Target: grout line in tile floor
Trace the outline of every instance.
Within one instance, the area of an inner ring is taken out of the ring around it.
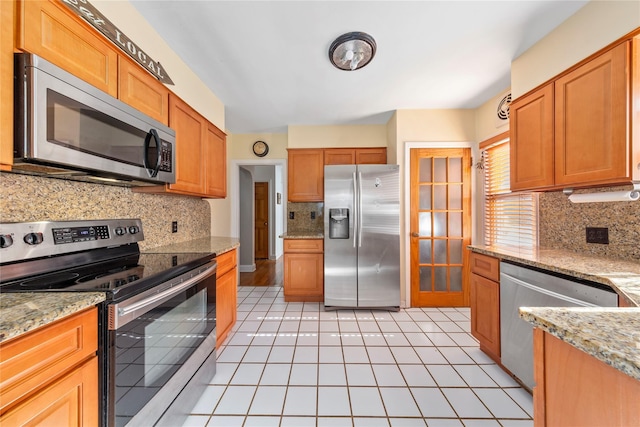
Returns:
[[[358,427],[397,426],[532,427],[532,396],[479,350],[478,343],[470,334],[469,308],[410,308],[395,312],[372,310],[347,310],[325,311],[321,303],[285,303],[281,286],[262,287],[244,286],[238,289],[238,321],[218,352],[216,376],[194,407],[184,426],[259,426],[304,427],[347,426]]]

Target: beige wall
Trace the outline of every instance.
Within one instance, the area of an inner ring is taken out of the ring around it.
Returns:
[[[640,26],[640,1],[615,1],[591,1],[536,44],[512,62],[511,79],[512,94],[514,99],[524,94],[619,38]]]
[[[296,126],[288,126],[288,148],[307,148],[330,147],[387,147],[387,132],[386,125],[349,125],[327,126]]]
[[[287,159],[288,134],[284,133],[260,133],[258,134],[232,134],[228,136],[227,145],[228,159],[260,159],[253,154],[252,147],[256,141],[261,140],[267,143],[269,147],[269,151],[267,155],[262,158],[267,159]]]
[[[128,1],[92,0],[93,5],[117,27],[155,60],[160,62],[176,85],[167,87],[220,129],[225,130],[225,124],[224,105],[217,97],[165,42],[150,25]]]
[[[397,147],[398,143],[397,136],[397,110],[389,120],[386,126],[387,128],[387,162],[390,164],[397,164]]]
[[[485,103],[475,110],[475,133],[477,142],[481,142],[499,134],[509,130],[509,121],[499,122],[497,119],[497,108],[504,95],[510,91],[506,89]]]

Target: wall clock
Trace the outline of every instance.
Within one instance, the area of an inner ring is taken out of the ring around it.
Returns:
[[[261,157],[263,157],[267,155],[269,151],[269,148],[266,142],[262,141],[256,141],[253,145],[253,152],[256,156]]]

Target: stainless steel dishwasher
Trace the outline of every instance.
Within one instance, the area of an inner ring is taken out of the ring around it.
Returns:
[[[527,268],[505,262],[500,262],[500,316],[501,338],[501,362],[508,369],[527,387],[531,390],[535,384],[533,377],[533,326],[519,317],[519,307],[566,307],[591,306],[616,307],[618,299],[616,293],[606,286],[588,282],[579,282]]]

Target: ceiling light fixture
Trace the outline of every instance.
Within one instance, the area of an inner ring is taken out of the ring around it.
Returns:
[[[351,32],[339,36],[331,45],[328,52],[331,63],[338,69],[348,71],[354,71],[367,65],[373,58],[376,52],[376,41],[369,35],[362,32]]]

